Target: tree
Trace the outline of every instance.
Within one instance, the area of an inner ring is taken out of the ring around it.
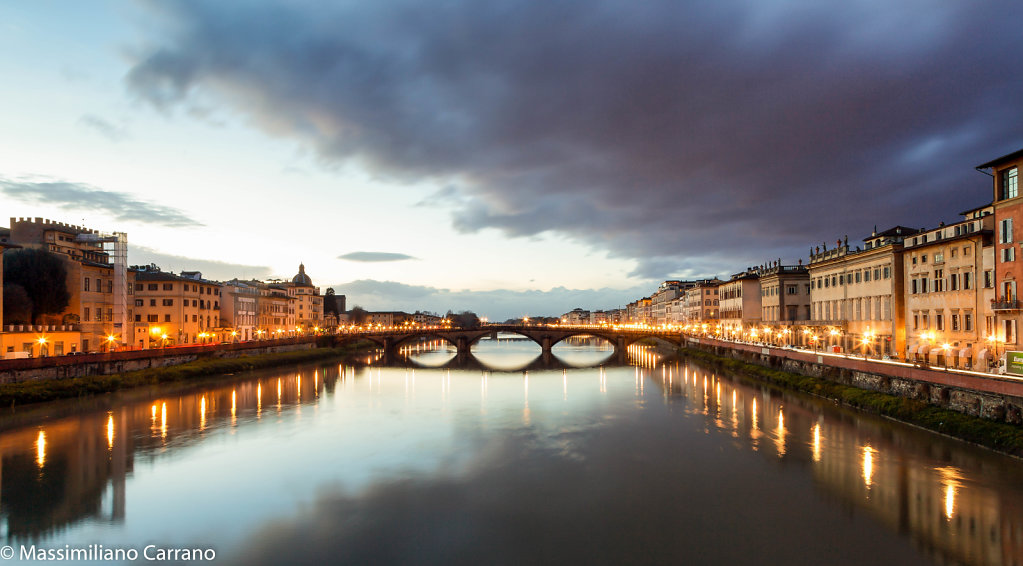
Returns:
[[[26,248],[3,254],[5,287],[8,282],[22,286],[31,302],[31,323],[36,324],[42,315],[60,313],[69,305],[70,297],[67,287],[67,269],[64,261],[57,255],[41,249]]]
[[[328,288],[323,299],[323,314],[325,319],[329,314],[333,314],[340,319],[340,313],[339,311],[335,292],[333,288]]]
[[[360,325],[364,323],[367,318],[368,314],[366,310],[361,307],[356,305],[348,313],[349,317],[349,321],[353,324]]]
[[[3,313],[4,317],[3,324],[29,324],[31,319],[32,307],[32,302],[24,288],[17,283],[5,283],[3,286]]]
[[[480,321],[478,317],[474,312],[468,311],[462,311],[461,313],[455,314],[450,311],[449,310],[445,318],[451,320],[452,326],[467,329],[478,328],[480,325]]]

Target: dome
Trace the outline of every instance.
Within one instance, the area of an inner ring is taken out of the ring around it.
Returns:
[[[292,278],[292,283],[299,286],[313,286],[312,282],[310,277],[305,273],[304,264],[300,264],[299,273]]]

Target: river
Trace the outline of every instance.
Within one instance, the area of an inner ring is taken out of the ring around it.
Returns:
[[[555,347],[553,360],[543,360],[535,343],[503,335],[479,342],[470,360],[458,360],[450,347],[432,341],[405,348],[406,359],[388,366],[377,356],[253,372],[196,388],[129,393],[82,404],[59,403],[0,417],[0,536],[18,561],[44,551],[82,552],[78,558],[134,557],[214,558],[216,564],[533,564],[1023,564],[1023,466],[1020,461],[918,429],[842,409],[829,402],[758,387],[632,346],[628,366],[614,365],[611,346],[594,339],[572,339]]]

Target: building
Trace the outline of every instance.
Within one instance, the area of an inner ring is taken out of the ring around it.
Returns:
[[[256,334],[257,339],[279,338],[293,335],[296,329],[294,304],[297,300],[295,296],[289,294],[287,287],[281,283],[267,284],[259,282],[255,282],[259,292],[259,299],[257,303],[258,319]]]
[[[800,261],[798,265],[782,265],[779,261],[759,269],[761,293],[762,324],[779,327],[777,331],[792,333],[797,322],[811,320],[810,307],[810,282],[808,269]]]
[[[750,268],[743,272],[732,275],[728,282],[724,282],[718,287],[719,297],[719,318],[723,333],[727,336],[741,337],[744,332],[758,326],[761,320],[761,303],[759,277],[757,270]]]
[[[994,224],[993,207],[989,205],[962,213],[964,221],[921,232],[904,241],[904,275],[907,360],[918,360],[955,367],[976,367],[978,361],[986,362],[995,356],[988,356],[985,338],[993,333],[994,326],[991,302],[994,297],[993,264],[994,254],[993,240]]]
[[[1019,190],[1019,168],[1023,166],[1023,149],[997,158],[978,166],[977,169],[990,175],[993,182],[994,235],[993,253],[994,261],[993,280],[995,296],[992,306],[995,327],[993,335],[995,349],[1001,353],[1000,342],[1008,350],[1023,350],[1019,334],[1020,322],[1023,311],[1018,293],[1018,284],[1023,278],[1023,260],[1020,256],[1023,250],[1017,251],[1023,241],[1023,234],[1018,239],[1014,227],[1023,225],[1023,202]]]
[[[808,329],[821,343],[848,352],[855,348],[877,354],[898,356],[905,352],[905,316],[903,262],[903,243],[907,237],[917,234],[920,230],[897,226],[883,232],[874,232],[863,240],[863,248],[850,249],[847,238],[830,250],[818,248],[812,251],[808,268],[811,285],[811,311],[813,328]]]
[[[323,313],[323,298],[320,294],[320,289],[314,286],[310,277],[305,273],[304,264],[300,264],[298,272],[287,287],[288,294],[296,299],[294,304],[295,310],[295,320],[296,330],[303,331],[316,329],[324,324]]]
[[[147,266],[132,266],[135,273],[134,298],[134,346],[138,348],[149,348],[183,344],[204,343],[217,341],[221,330],[220,317],[221,284],[203,279],[200,272],[184,272],[180,275],[161,271],[158,266],[152,264]]]
[[[719,318],[719,288],[722,282],[716,278],[697,281],[693,287],[687,288],[683,297],[683,305],[682,321],[686,324],[693,325],[712,324],[716,325]]]
[[[81,333],[80,352],[104,351],[116,345],[126,345],[131,334],[131,311],[132,275],[127,268],[127,236],[123,233],[104,234],[95,230],[41,218],[10,218],[9,243],[28,248],[43,249],[60,256],[65,262],[70,299],[67,307],[62,313],[48,317],[43,323],[49,326],[75,326]]]
[[[259,319],[259,305],[260,291],[259,286],[249,282],[245,282],[235,279],[221,284],[220,321],[232,341],[241,340],[245,341],[256,339]]]
[[[660,284],[657,290],[650,296],[650,320],[647,322],[657,325],[662,325],[667,323],[667,307],[670,302],[677,298],[683,293],[684,286],[683,282],[676,280],[668,280]]]
[[[589,324],[590,322],[591,315],[590,311],[580,308],[576,308],[571,311],[562,315],[561,320],[562,324],[575,325]]]

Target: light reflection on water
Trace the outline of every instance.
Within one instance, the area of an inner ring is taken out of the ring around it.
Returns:
[[[557,559],[603,563],[638,562],[966,563],[971,564],[1023,564],[1023,475],[1018,462],[913,429],[837,410],[829,404],[749,386],[700,368],[662,360],[650,349],[635,345],[628,351],[634,365],[511,371],[415,367],[354,366],[341,363],[262,372],[242,381],[9,429],[0,434],[0,531],[8,542],[32,540],[54,544],[144,545],[149,542],[214,545],[221,559],[237,564],[334,561],[368,563],[440,561],[518,563]],[[481,342],[473,354],[503,367],[529,367],[540,351],[534,343],[501,339]],[[610,361],[611,345],[576,341],[554,350],[569,365]],[[429,359],[447,346],[417,344],[413,357]],[[264,385],[270,387],[273,410],[266,419]]]

